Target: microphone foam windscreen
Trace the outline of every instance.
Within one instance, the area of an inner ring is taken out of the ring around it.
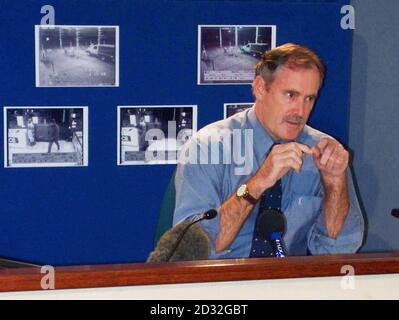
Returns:
[[[211,242],[210,244],[210,239],[206,231],[201,228],[200,224],[196,223],[191,226],[184,235],[174,253],[169,261],[184,261],[208,259],[210,252]],[[151,253],[146,262],[166,262],[172,251],[178,239],[184,230],[190,223],[189,221],[184,221],[168,230],[160,239],[155,249]]]
[[[264,239],[268,240],[271,238],[271,234],[275,232],[284,233],[286,228],[286,224],[285,217],[280,211],[273,209],[264,209],[260,214],[258,221],[258,229],[259,233]]]

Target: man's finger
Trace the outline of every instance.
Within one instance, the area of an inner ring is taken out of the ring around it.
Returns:
[[[312,153],[313,155],[313,153],[312,149],[308,146],[304,144],[299,143],[295,143],[296,145],[303,153],[311,155]]]
[[[323,151],[327,146],[330,142],[335,141],[329,138],[324,138],[319,141],[319,142],[316,146],[318,147],[321,152],[323,152]]]
[[[279,154],[279,159],[289,158],[291,157],[296,159],[297,160],[302,163],[303,159],[303,154],[300,150],[296,149],[289,149]]]
[[[281,166],[284,168],[290,168],[294,169],[297,173],[300,171],[302,165],[302,161],[301,160],[294,157],[287,157],[289,158],[282,159],[281,162]]]
[[[331,171],[333,169],[346,168],[347,164],[347,152],[343,147],[341,144],[338,144],[334,151],[334,152],[331,157],[331,159],[333,163],[330,167]]]
[[[325,148],[322,152],[321,158],[320,161],[321,165],[326,165],[326,164],[329,160],[334,152],[337,146],[338,145],[329,144],[329,146]]]
[[[321,151],[317,146],[317,145],[313,147],[312,150],[313,153],[312,154],[314,159],[319,159],[321,155]]]

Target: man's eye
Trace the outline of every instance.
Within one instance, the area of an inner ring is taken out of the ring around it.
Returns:
[[[295,94],[292,92],[287,92],[286,95],[287,97],[292,98],[293,98]]]
[[[307,99],[308,102],[312,102],[316,99],[315,98],[314,96],[311,96],[307,97]]]

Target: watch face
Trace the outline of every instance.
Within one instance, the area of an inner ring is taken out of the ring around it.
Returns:
[[[238,197],[242,197],[245,196],[246,192],[247,194],[247,186],[244,184],[240,186],[237,191],[237,195]]]

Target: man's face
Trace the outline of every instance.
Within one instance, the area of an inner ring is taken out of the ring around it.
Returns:
[[[254,82],[254,91],[256,98],[256,116],[263,126],[275,140],[291,141],[297,138],[303,129],[311,112],[317,96],[320,85],[320,75],[318,69],[314,67],[307,69],[298,67],[294,68],[283,66],[277,73],[274,80],[271,85],[266,86],[265,81],[259,75]]]

